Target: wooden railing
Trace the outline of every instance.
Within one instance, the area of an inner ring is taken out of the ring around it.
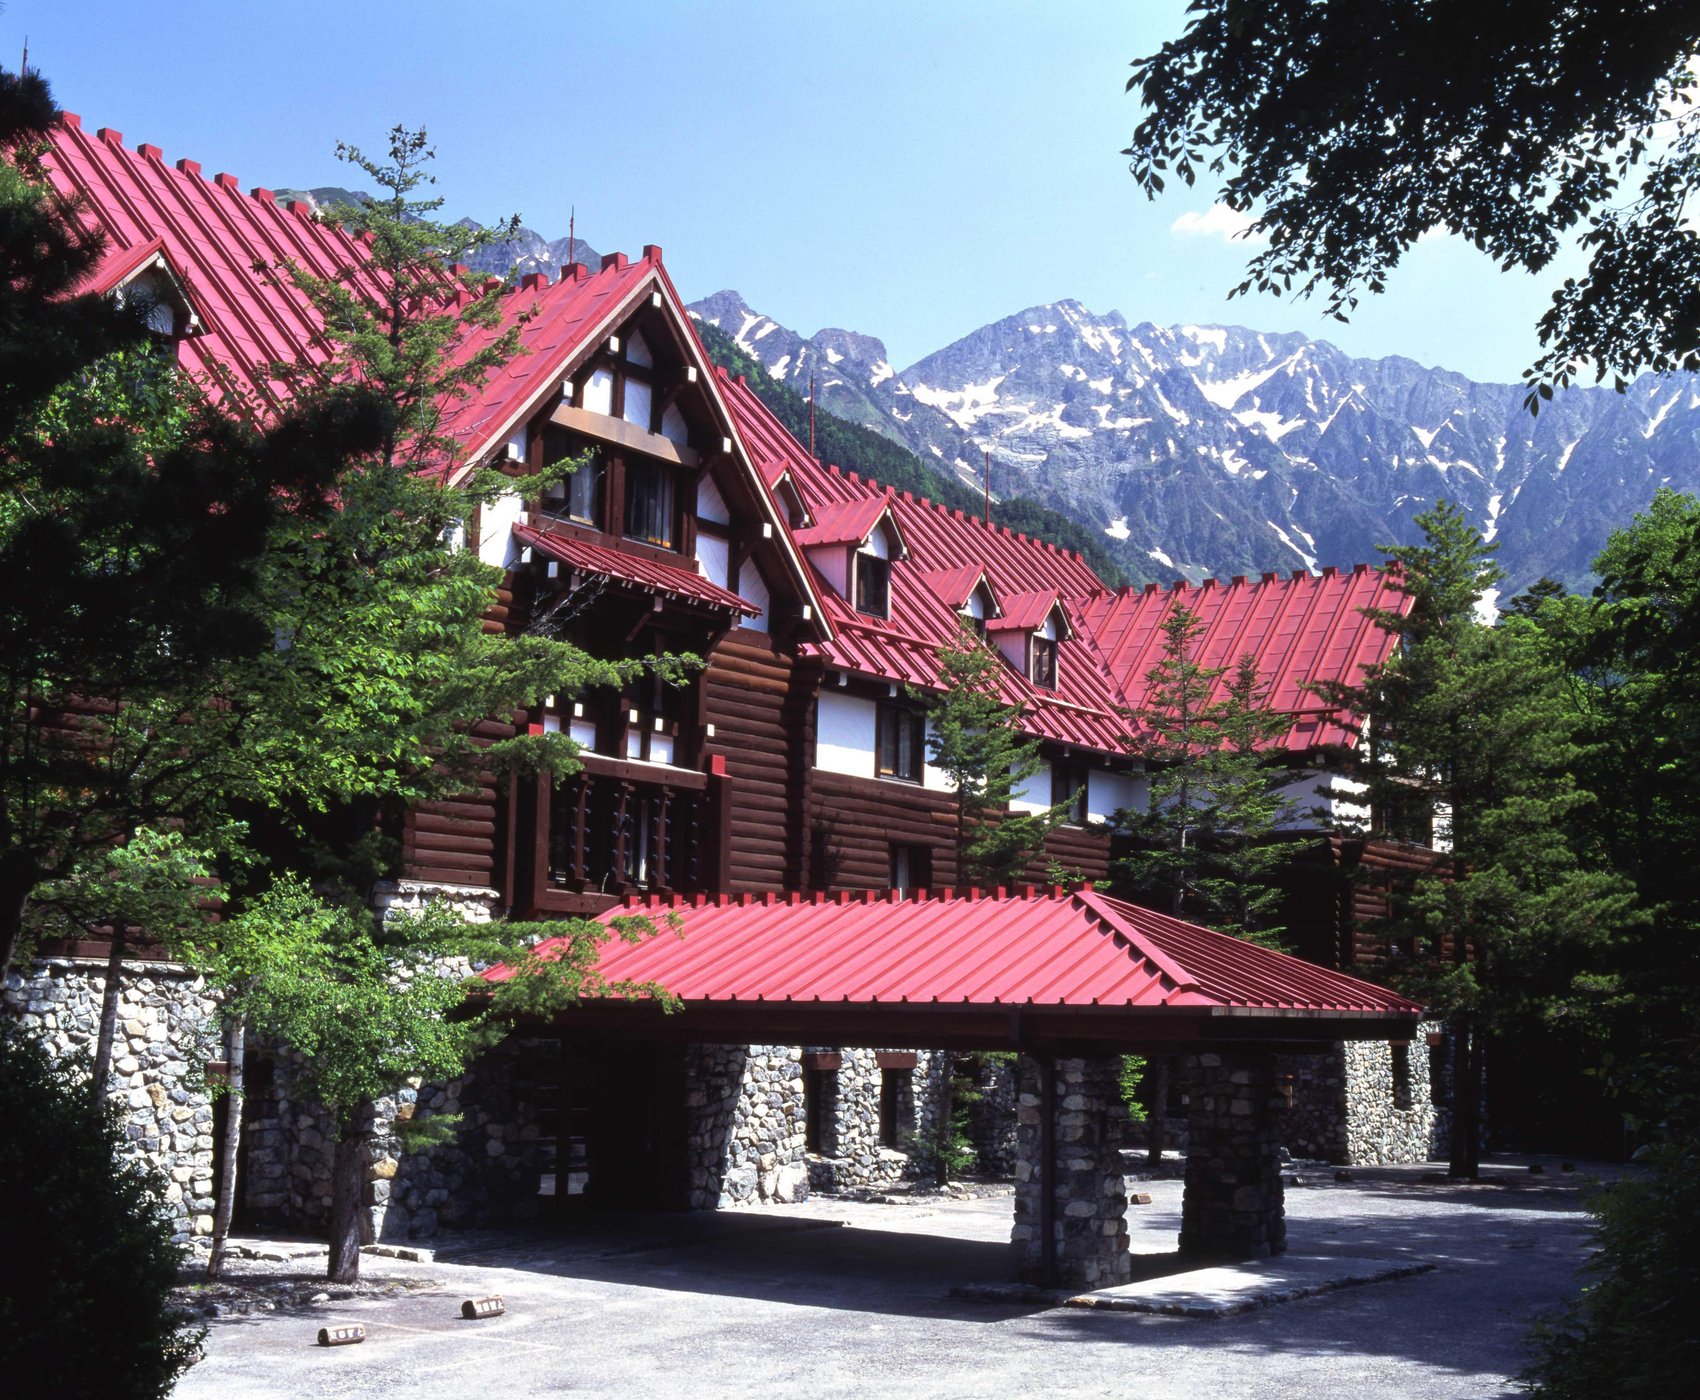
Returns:
[[[583,755],[584,768],[554,789],[549,806],[547,881],[553,888],[577,893],[618,895],[636,890],[690,892],[713,888],[717,877],[708,775],[681,769],[670,769]]]

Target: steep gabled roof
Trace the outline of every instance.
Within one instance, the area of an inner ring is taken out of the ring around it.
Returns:
[[[271,376],[272,364],[321,365],[333,356],[316,309],[279,268],[291,261],[318,278],[334,279],[365,262],[366,249],[339,226],[317,220],[308,206],[294,201],[281,207],[268,189],[241,194],[236,176],[221,174],[208,181],[192,159],[168,167],[158,146],[124,147],[122,133],[104,128],[91,135],[75,114],[64,113],[50,135],[43,165],[55,190],[104,233],[109,248],[96,277],[115,287],[153,255],[163,256],[201,320],[200,333],[178,341],[178,361],[214,398],[263,415],[286,401],[290,387]],[[708,399],[725,435],[742,441],[708,357],[654,246],[637,260],[609,254],[595,272],[573,265],[555,283],[535,273],[509,288],[492,279],[486,294],[502,297],[502,319],[494,329],[473,331],[453,352],[462,359],[517,324],[522,352],[466,398],[444,405],[442,432],[459,440],[469,463],[495,449],[558,387],[559,381],[646,300],[666,308],[697,360]],[[786,520],[751,453],[739,451],[733,457],[748,464],[752,493],[818,629],[827,627],[812,575],[790,537]],[[444,273],[444,296],[469,295]],[[369,277],[361,285],[369,296],[381,290]]]
[[[987,631],[1032,631],[1042,627],[1052,613],[1060,608],[1061,598],[1057,589],[1050,588],[1009,594],[1004,598],[1005,608],[1002,616],[987,623]]]
[[[803,649],[844,670],[923,689],[938,688],[938,651],[960,635],[958,608],[944,600],[929,581],[944,572],[984,577],[997,598],[1048,584],[1053,602],[1071,588],[1083,594],[1102,590],[1102,584],[1079,557],[853,474],[822,466],[789,436],[746,382],[722,376],[728,403],[746,440],[763,442],[773,474],[788,473],[818,521],[890,508],[907,548],[907,557],[892,561],[889,618],[866,617],[822,582],[819,589],[835,634],[830,641]],[[1114,683],[1091,647],[1078,639],[1061,643],[1058,690],[1040,690],[1013,667],[1002,672],[1000,699],[1024,708],[1023,728],[1037,737],[1109,753],[1121,752],[1124,728]]]
[[[858,548],[866,542],[883,519],[890,515],[894,493],[888,488],[883,494],[874,493],[862,498],[834,502],[815,513],[815,523],[792,531],[798,546],[806,549],[826,546],[845,545]],[[893,520],[891,524],[901,543],[901,530]]]
[[[1361,565],[1345,573],[1326,567],[1318,576],[1296,570],[1289,578],[1267,573],[1256,583],[1242,578],[1190,588],[1183,580],[1166,590],[1151,586],[1099,593],[1076,606],[1131,708],[1145,704],[1147,675],[1162,657],[1164,621],[1181,606],[1198,615],[1205,629],[1192,658],[1207,668],[1230,668],[1249,651],[1269,689],[1269,706],[1294,716],[1283,745],[1294,752],[1356,741],[1349,720],[1305,688],[1319,681],[1358,683],[1365,667],[1386,661],[1397,639],[1364,616],[1365,609],[1405,612],[1411,602],[1388,571]]]

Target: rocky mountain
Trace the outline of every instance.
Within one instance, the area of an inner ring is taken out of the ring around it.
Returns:
[[[1459,503],[1488,538],[1500,540],[1507,597],[1546,574],[1579,587],[1608,532],[1645,506],[1658,485],[1700,489],[1700,379],[1646,377],[1620,395],[1604,388],[1563,391],[1533,419],[1524,411],[1522,386],[1480,383],[1402,358],[1356,359],[1324,341],[1226,326],[1130,326],[1119,313],[1095,314],[1074,300],[1034,307],[982,328],[899,372],[875,338],[834,328],[806,338],[749,308],[735,292],[722,292],[691,305],[693,313],[727,333],[776,378],[806,393],[812,375],[821,406],[906,444],[931,465],[978,486],[989,453],[994,493],[1032,497],[1104,532],[1133,578],[1217,575],[1374,561],[1377,545],[1412,538],[1411,518],[1442,495]]]

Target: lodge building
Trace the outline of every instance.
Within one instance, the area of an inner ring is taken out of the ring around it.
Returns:
[[[565,732],[582,748],[573,774],[501,784],[408,812],[388,905],[446,897],[472,917],[606,916],[628,906],[680,909],[691,934],[642,968],[685,997],[688,1010],[664,1034],[597,1007],[573,1024],[515,1036],[458,1084],[406,1090],[381,1111],[462,1111],[461,1142],[426,1155],[376,1164],[369,1194],[375,1235],[403,1237],[571,1205],[571,1197],[699,1207],[873,1185],[928,1171],[939,1079],[958,1048],[1216,1044],[1230,1008],[1282,1055],[1259,1062],[1272,1109],[1256,1150],[1347,1162],[1427,1159],[1443,1146],[1445,1096],[1411,1006],[1350,977],[1377,967],[1375,870],[1424,861],[1426,847],[1333,827],[1358,809],[1323,755],[1354,740],[1349,723],[1307,688],[1384,659],[1391,639],[1363,615],[1404,601],[1383,572],[1368,568],[1111,589],[1079,555],[813,460],[745,383],[711,364],[655,246],[499,289],[524,351],[444,418],[466,461],[502,464],[517,490],[467,523],[463,547],[504,571],[487,626],[514,634],[541,627],[605,658],[691,652],[704,662],[688,679],[552,697],[528,715],[491,717],[484,733]],[[1127,739],[1169,613],[1183,604],[1203,619],[1202,665],[1255,655],[1298,769],[1285,918],[1301,962],[1198,942],[1190,927],[1092,892],[1109,872],[1112,815],[1145,802],[1145,777]],[[293,288],[253,269],[293,259],[322,276],[359,255],[342,231],[237,181],[64,116],[45,160],[52,183],[105,231],[109,250],[93,289],[144,288],[183,367],[213,395],[277,396],[267,365],[327,353],[309,306]],[[948,782],[928,761],[923,693],[939,688],[938,652],[968,625],[1001,660],[1000,692],[1041,747],[1043,766],[1011,805],[1035,812],[1069,799],[1070,817],[1030,859],[1025,891],[968,891],[957,868]],[[179,971],[141,965],[135,979],[165,1032],[123,1060],[135,1139],[173,1173],[186,1234],[200,1230],[211,1202],[211,1113],[168,1067],[208,1005]],[[259,1063],[248,1112],[245,1212],[252,1221],[310,1226],[325,1209],[328,1149],[311,1110],[289,1099],[287,1054]],[[989,1075],[976,1138],[983,1166],[1015,1171],[1051,1092],[1025,1061]],[[68,950],[46,958],[7,997],[70,1023],[98,989],[99,973]],[[1211,1131],[1199,1103],[1238,1093],[1220,1056],[1194,1053],[1191,1125]],[[1071,1090],[1115,1108],[1100,1062],[1075,1056]],[[840,946],[845,967],[883,949],[856,991],[815,957]],[[569,456],[585,463],[564,485],[528,492],[524,479]],[[1065,961],[1086,979],[1053,992],[1069,1023],[1034,988]],[[1104,940],[1144,970],[1138,990],[1101,958]],[[1170,1017],[1106,1020],[1103,996]]]

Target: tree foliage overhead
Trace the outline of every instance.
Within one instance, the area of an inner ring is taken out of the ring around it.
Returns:
[[[1185,34],[1135,62],[1129,86],[1145,105],[1127,152],[1135,179],[1153,197],[1169,180],[1220,179],[1219,200],[1255,217],[1254,230],[1268,239],[1235,292],[1323,293],[1329,312],[1343,320],[1364,293],[1379,292],[1404,253],[1431,229],[1450,229],[1508,268],[1542,272],[1569,239],[1578,239],[1591,260],[1584,276],[1563,282],[1538,327],[1545,352],[1527,373],[1546,395],[1590,366],[1597,375],[1700,368],[1700,307],[1692,277],[1700,245],[1688,201],[1700,183],[1700,112],[1696,108],[1700,10],[1688,0],[1489,0],[1469,5],[1380,0],[1196,0]]]

